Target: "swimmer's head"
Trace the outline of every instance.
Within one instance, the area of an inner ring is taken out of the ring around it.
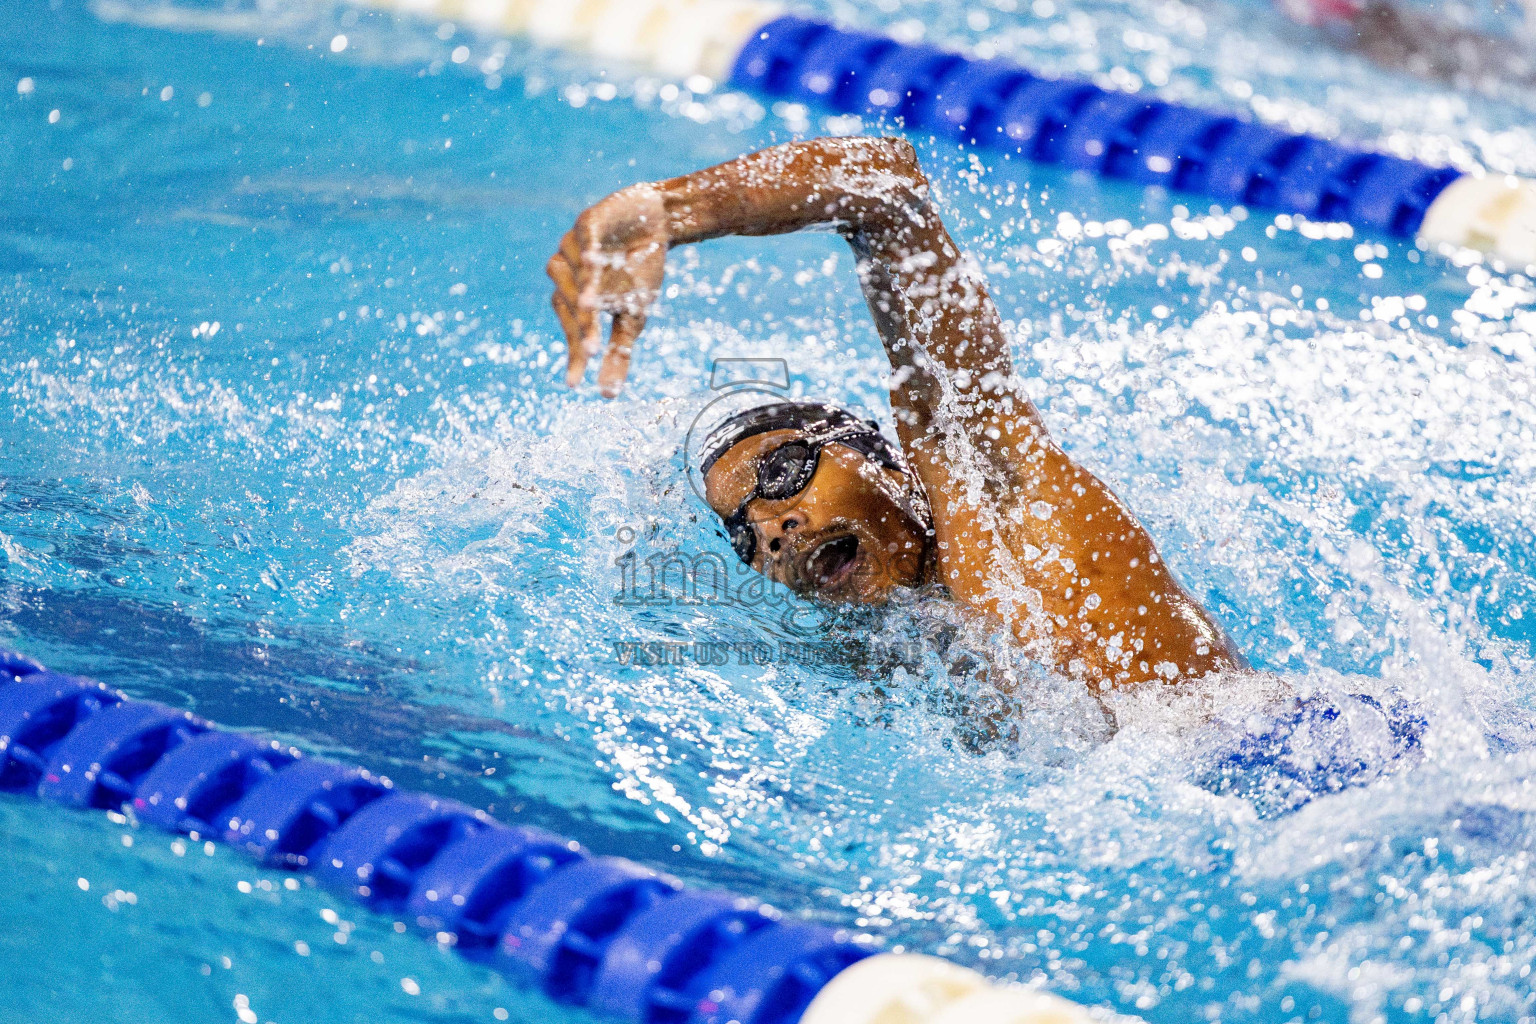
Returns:
[[[874,603],[884,600],[895,587],[920,585],[927,567],[930,530],[925,494],[897,449],[873,423],[834,407],[817,403],[780,402],[739,412],[709,433],[700,466],[707,501],[722,520],[734,551],[750,566],[800,594],[835,601]]]

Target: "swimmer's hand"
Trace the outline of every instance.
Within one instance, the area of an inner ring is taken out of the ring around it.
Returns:
[[[816,226],[833,226],[868,255],[873,247],[925,243],[911,233],[928,222],[927,185],[910,144],[900,140],[853,137],[788,143],[677,178],[633,186],[608,196],[581,214],[546,269],[556,285],[553,303],[568,341],[568,385],[581,384],[588,361],[602,350],[601,313],[612,314],[612,333],[597,379],[604,395],[616,395],[629,373],[631,350],[660,288],[668,248],[728,235],[774,235]]]
[[[666,210],[661,192],[654,185],[641,184],[616,192],[581,213],[545,269],[556,285],[552,303],[560,320],[568,347],[567,386],[576,387],[583,381],[588,361],[602,350],[601,313],[612,314],[611,336],[598,373],[599,390],[607,397],[616,397],[629,372],[633,344],[645,325],[647,314],[659,291],[670,241]]]

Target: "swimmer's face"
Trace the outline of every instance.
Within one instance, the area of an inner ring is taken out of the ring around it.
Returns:
[[[910,478],[834,441],[823,446],[813,477],[801,492],[779,500],[754,497],[746,507],[747,528],[756,536],[751,567],[803,596],[841,602],[880,603],[897,587],[923,583],[927,530],[917,511],[925,506]],[[757,488],[759,461],[788,443],[803,440],[805,435],[797,429],[781,429],[750,436],[723,453],[705,476],[706,500],[722,519],[730,517]]]

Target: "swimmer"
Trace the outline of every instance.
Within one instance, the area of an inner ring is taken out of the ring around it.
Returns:
[[[1420,10],[1399,0],[1275,0],[1283,13],[1298,23],[1320,29],[1342,47],[1356,51],[1382,67],[1462,87],[1494,91],[1511,85],[1528,87],[1536,81],[1536,63],[1520,35],[1501,36],[1462,27],[1432,10]],[[1526,22],[1531,22],[1533,3],[1525,0]]]
[[[590,360],[603,351],[601,314],[612,314],[611,335],[596,378],[604,395],[615,396],[628,374],[633,348],[661,286],[668,248],[728,235],[771,235],[818,227],[835,229],[854,249],[859,280],[892,367],[890,397],[899,448],[869,422],[826,404],[785,402],[748,410],[714,429],[700,466],[707,502],[721,519],[733,549],[751,567],[803,596],[832,602],[879,603],[901,588],[936,585],[967,607],[1007,627],[1032,656],[1100,692],[1152,681],[1175,683],[1246,664],[1219,626],[1171,574],[1146,531],[1107,486],[1055,444],[1016,375],[1002,324],[977,268],[963,256],[941,222],[912,146],[897,139],[841,138],[789,143],[681,177],[623,188],[581,213],[547,266],[569,352],[567,383],[580,385]]]

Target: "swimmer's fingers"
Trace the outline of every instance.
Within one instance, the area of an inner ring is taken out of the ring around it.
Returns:
[[[553,296],[552,305],[558,317],[566,340],[568,353],[567,387],[575,387],[580,383],[584,370],[586,360],[579,345],[579,332],[574,310],[563,294],[557,291]]]
[[[646,318],[644,312],[621,311],[614,314],[609,345],[601,365],[598,378],[599,387],[604,396],[610,398],[617,396],[629,373],[634,342],[645,326]]]
[[[580,356],[579,331],[574,310],[575,283],[572,271],[562,254],[558,253],[546,264],[546,273],[556,285],[550,302],[559,320],[566,341],[568,352],[567,386],[573,387],[580,382],[585,360]]]
[[[576,291],[574,274],[569,264],[561,254],[557,253],[546,265],[546,272],[555,285],[552,302],[564,302],[567,307],[572,308]]]
[[[600,336],[595,309],[581,303],[581,291],[576,274],[566,254],[564,241],[561,251],[549,261],[545,270],[557,286],[551,301],[566,337],[568,352],[567,386],[576,387],[582,382],[587,363],[600,347]]]
[[[648,312],[657,299],[665,271],[666,246],[654,242],[648,242],[627,253],[621,265],[621,274],[614,279],[611,286],[613,321],[609,346],[599,373],[599,387],[608,398],[616,396],[628,376],[634,343],[646,325]]]
[[[601,246],[585,214],[562,239],[559,255],[572,270],[571,283],[566,295],[575,318],[576,334],[567,342],[570,354],[569,387],[580,385],[588,361],[603,349],[599,314],[603,308]]]

